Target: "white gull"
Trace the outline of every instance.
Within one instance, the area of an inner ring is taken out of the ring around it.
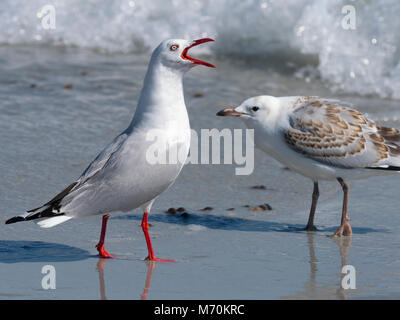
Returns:
[[[314,225],[314,216],[319,195],[318,180],[337,180],[342,187],[344,194],[341,223],[334,236],[351,235],[352,231],[347,212],[349,186],[344,180],[367,178],[375,175],[390,174],[400,172],[400,133],[398,129],[379,126],[349,104],[336,100],[305,96],[287,97],[259,96],[247,99],[239,107],[222,109],[217,115],[240,117],[248,128],[254,129],[255,145],[293,171],[311,179],[314,183],[314,190],[312,196],[312,203],[306,230],[311,231],[316,229]]]
[[[213,41],[210,37],[189,42],[185,40],[173,39],[163,41],[153,52],[144,81],[137,108],[132,121],[128,128],[115,138],[95,159],[77,180],[43,206],[29,211],[25,214],[8,219],[5,224],[36,219],[41,219],[38,223],[41,227],[48,228],[73,218],[98,215],[103,216],[100,240],[96,247],[101,257],[113,257],[103,248],[107,222],[110,213],[130,211],[139,207],[144,211],[142,227],[146,239],[148,250],[148,260],[167,261],[173,260],[158,259],[154,253],[148,231],[148,215],[155,199],[173,183],[179,174],[185,162],[190,147],[190,126],[183,93],[183,75],[195,65],[214,66],[206,62],[188,56],[189,49],[202,43]],[[177,149],[185,155],[173,163],[149,163],[147,152],[150,146],[155,143],[148,139],[151,132],[162,132],[164,142],[167,148],[159,151],[167,154]]]

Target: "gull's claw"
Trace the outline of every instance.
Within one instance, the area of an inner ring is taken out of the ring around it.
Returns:
[[[340,226],[337,230],[331,237],[349,236],[352,235],[352,229],[349,223],[346,221],[345,223]]]
[[[150,261],[168,262],[176,262],[176,260],[172,259],[162,259],[155,257],[156,256],[150,257],[149,256],[145,258],[145,260]]]

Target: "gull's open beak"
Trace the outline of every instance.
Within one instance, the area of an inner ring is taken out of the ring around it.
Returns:
[[[235,108],[227,108],[220,111],[215,115],[220,116],[227,116],[240,117],[242,115],[246,115],[246,113],[237,111],[236,112]]]
[[[181,55],[181,58],[187,60],[188,60],[195,64],[203,65],[209,67],[215,68],[215,66],[207,62],[190,57],[188,54],[189,49],[193,47],[201,44],[207,42],[214,41],[213,39],[209,38],[201,38],[203,39],[194,40],[191,45],[185,48],[184,49]]]

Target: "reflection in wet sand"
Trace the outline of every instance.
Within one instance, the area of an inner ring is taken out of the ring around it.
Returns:
[[[99,275],[100,293],[100,299],[103,300],[107,300],[105,292],[104,272],[104,266],[106,262],[107,259],[103,258],[99,258],[96,269],[98,271]]]
[[[151,282],[152,275],[156,265],[156,261],[146,261],[147,269],[147,274],[145,284],[145,288],[144,286],[143,292],[141,296],[141,300],[146,300],[148,295],[149,289]]]
[[[347,264],[347,258],[349,249],[351,245],[352,236],[348,236],[346,237],[337,237],[333,238],[333,241],[339,246],[340,250],[341,261],[342,267]]]
[[[341,273],[342,268],[347,264],[348,256],[351,245],[352,237],[350,236],[333,238],[333,242],[339,247],[341,266],[337,273],[339,278],[337,285],[332,285],[332,283],[321,284],[321,282],[317,281],[318,267],[318,259],[317,257],[314,243],[316,235],[314,232],[307,232],[306,235],[308,251],[309,251],[309,267],[310,265],[309,278],[305,282],[301,291],[297,291],[294,295],[281,297],[285,299],[330,299],[334,298],[339,299],[347,299],[347,293],[348,291],[342,288],[341,284],[343,276]],[[140,295],[140,300],[147,300],[152,278],[156,265],[156,261],[145,261],[147,270],[143,291]],[[109,259],[99,258],[97,264],[97,270],[99,274],[99,280],[100,296],[101,300],[107,300],[104,276],[104,271],[105,263]]]
[[[107,300],[106,293],[104,277],[104,268],[105,264],[108,259],[100,258],[99,259],[96,268],[99,274],[99,279],[100,299],[103,300]],[[143,288],[143,292],[140,297],[141,297],[141,300],[146,300],[148,295],[151,282],[151,279],[156,265],[156,261],[146,261],[147,273],[145,283],[145,287]]]
[[[351,245],[352,236],[348,236],[344,237],[337,237],[333,238],[333,240],[339,247],[341,259],[341,268],[347,264],[347,260],[349,249]],[[337,290],[337,295],[339,299],[347,299],[346,290],[342,288],[341,281],[342,283],[342,279],[341,277],[339,283],[339,287]]]
[[[339,251],[341,259],[341,268],[337,271],[340,275],[338,286],[337,288],[327,287],[321,287],[316,280],[318,269],[317,265],[318,261],[315,252],[314,242],[315,234],[314,232],[307,232],[307,241],[309,252],[310,275],[308,280],[304,283],[304,290],[298,291],[295,295],[282,297],[286,299],[330,299],[335,298],[342,300],[347,299],[346,290],[342,288],[341,284],[342,278],[341,270],[346,263],[352,238],[351,236],[333,238],[333,240],[339,247]]]

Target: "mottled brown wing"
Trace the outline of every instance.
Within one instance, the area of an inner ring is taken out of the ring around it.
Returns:
[[[377,125],[378,134],[380,134],[383,138],[385,143],[389,149],[389,152],[392,157],[399,157],[400,155],[400,146],[397,144],[400,143],[400,131],[397,129],[388,127],[378,126]]]
[[[288,145],[296,151],[301,153],[308,157],[323,163],[345,168],[358,168],[374,166],[385,162],[390,156],[390,149],[385,143],[384,138],[375,124],[358,111],[353,109],[347,104],[334,100],[315,98],[304,101],[300,101],[294,107],[291,115],[289,119],[290,123],[290,127],[285,133],[285,139]],[[393,133],[393,136],[398,136]]]

